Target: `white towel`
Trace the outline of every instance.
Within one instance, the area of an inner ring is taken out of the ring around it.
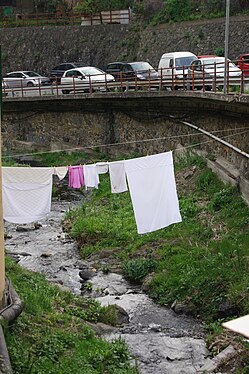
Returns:
[[[124,165],[124,161],[119,161],[115,162],[110,162],[109,165],[110,180],[111,186],[111,192],[114,193],[120,193],[124,192],[128,190],[126,179],[125,169]]]
[[[9,222],[20,224],[30,223],[39,220],[48,214],[51,209],[52,185],[52,180],[53,168],[17,167],[2,167],[2,174],[3,212],[3,218]]]
[[[181,222],[181,217],[179,207],[174,174],[172,152],[168,152],[151,156],[143,157],[129,160],[125,160],[125,170],[127,174],[128,183],[132,201],[135,216],[138,232],[139,234],[148,233],[165,227],[174,223]]]
[[[86,187],[98,188],[99,181],[99,177],[96,164],[93,164],[89,165],[84,165],[83,168],[84,177],[85,185],[86,190],[88,188]]]
[[[54,171],[53,174],[59,176],[57,177],[61,180],[64,179],[68,171],[68,167],[66,166],[60,166],[58,167],[54,167]]]
[[[98,162],[96,163],[97,169],[98,174],[104,174],[108,172],[109,166],[108,168],[108,163],[106,162]]]

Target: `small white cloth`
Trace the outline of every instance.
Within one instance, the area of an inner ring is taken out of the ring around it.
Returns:
[[[83,168],[84,180],[85,184],[85,188],[89,187],[94,188],[98,188],[99,180],[99,176],[96,164],[93,164],[89,165],[84,165]]]
[[[2,167],[2,182],[3,204],[3,217],[6,221],[19,224],[24,224],[33,222],[39,220],[48,214],[51,209],[52,183],[53,167],[46,168],[30,167]]]
[[[54,171],[53,174],[59,176],[57,177],[61,180],[64,179],[68,171],[68,167],[66,166],[60,166],[58,167],[54,167]]]
[[[114,193],[121,193],[127,191],[128,191],[124,163],[124,161],[119,161],[115,162],[110,162],[109,165],[109,169],[111,188],[111,192]]]
[[[222,326],[232,331],[243,335],[248,338],[249,338],[249,315],[245,315],[245,316],[237,318],[238,319],[231,320],[222,324]]]
[[[108,163],[106,162],[98,162],[96,163],[97,169],[98,174],[104,174],[108,172],[109,166],[108,168]]]
[[[152,232],[165,227],[171,224],[182,221],[180,213],[175,181],[172,152],[170,152],[144,157],[124,161],[125,163],[125,169],[127,176],[129,188],[135,216],[138,232],[140,234]]]

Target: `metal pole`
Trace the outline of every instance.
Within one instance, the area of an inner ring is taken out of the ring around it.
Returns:
[[[4,242],[4,229],[3,218],[2,199],[2,171],[1,150],[1,129],[2,107],[2,67],[1,60],[2,62],[1,55],[1,44],[0,46],[0,80],[1,84],[0,93],[0,306],[1,310],[4,307],[5,303],[5,263]]]
[[[228,57],[229,39],[229,24],[230,6],[230,0],[226,0],[226,12],[225,31],[225,60],[224,79],[224,94],[228,93],[227,92],[227,67]]]

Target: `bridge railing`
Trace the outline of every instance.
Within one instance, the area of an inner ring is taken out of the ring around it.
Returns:
[[[207,75],[203,67],[197,73],[194,69],[183,67],[177,70],[173,67],[166,69],[160,69],[157,76],[155,78],[155,71],[151,72],[150,70],[133,73],[134,74],[119,73],[115,76],[116,80],[110,81],[110,74],[105,74],[93,75],[83,78],[76,77],[64,78],[61,83],[59,80],[52,80],[48,83],[44,84],[41,79],[37,79],[38,83],[32,87],[25,86],[26,82],[22,80],[17,79],[13,82],[3,79],[2,88],[4,98],[17,96],[21,97],[34,96],[54,95],[77,94],[100,92],[104,93],[111,92],[115,93],[135,91],[144,91],[148,92],[165,90],[206,91],[211,91],[216,93],[223,92],[224,82],[224,73],[217,64],[213,66],[213,73]],[[226,94],[239,93],[249,93],[249,70],[241,70],[228,65],[227,70],[226,86],[227,88]]]

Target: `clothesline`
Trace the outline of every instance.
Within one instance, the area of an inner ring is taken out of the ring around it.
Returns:
[[[48,214],[51,209],[52,187],[52,175],[55,174],[62,180],[68,171],[69,175],[69,187],[79,188],[84,186],[87,187],[98,188],[99,182],[99,174],[110,173],[110,181],[112,193],[130,192],[138,233],[142,234],[151,232],[182,221],[179,207],[174,172],[172,151],[120,161],[108,162],[103,162],[87,165],[52,167],[2,167],[3,215],[4,219],[9,222],[20,224],[30,223],[39,220]]]
[[[46,154],[50,154],[63,152],[82,151],[86,149],[90,149],[116,146],[132,144],[149,142],[156,141],[160,141],[168,139],[196,136],[205,135],[199,132],[194,132],[196,133],[186,134],[174,135],[165,137],[151,138],[139,140],[140,139],[130,141],[114,143],[103,144],[99,144],[88,146],[84,146],[57,150],[39,151],[41,152],[27,153],[15,154],[2,156],[2,159],[15,157],[26,156],[32,156]],[[243,127],[239,128],[228,129],[220,130],[216,130],[212,133],[217,133],[227,131],[232,131],[237,130],[248,129],[245,131],[236,133],[222,136],[221,139],[225,139],[233,136],[240,135],[249,131],[249,127]],[[195,144],[175,149],[173,150],[176,151],[181,150],[212,142],[213,140],[202,142]]]

